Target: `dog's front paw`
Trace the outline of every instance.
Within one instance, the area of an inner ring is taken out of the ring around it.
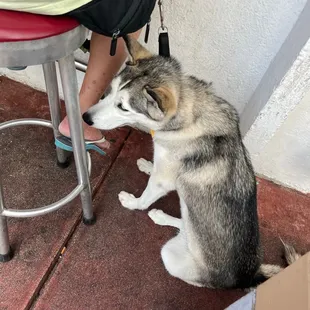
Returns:
[[[155,224],[164,226],[167,225],[167,214],[162,211],[162,210],[157,209],[153,209],[148,212],[148,216],[152,219]]]
[[[119,196],[119,201],[121,202],[122,206],[126,208],[131,210],[138,209],[138,201],[140,200],[133,195],[129,193],[123,191],[119,193],[118,198]]]
[[[137,164],[138,168],[140,171],[145,173],[149,175],[152,173],[153,167],[153,163],[150,161],[145,160],[147,159],[141,158],[137,160]]]

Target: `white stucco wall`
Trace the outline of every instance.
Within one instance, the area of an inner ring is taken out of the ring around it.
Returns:
[[[250,153],[251,157],[256,173],[286,186],[296,189],[305,193],[310,193],[310,83],[310,39],[309,39],[292,66],[272,95],[264,108],[244,138],[244,142]]]
[[[259,173],[285,185],[299,190],[305,193],[310,193],[310,90],[300,104],[296,106],[294,110],[290,113],[285,121],[268,142],[259,156],[254,161],[256,168]]]
[[[271,0],[259,1],[237,0],[233,1],[225,0],[197,0],[185,1],[165,0],[164,5],[166,24],[169,28],[172,54],[178,57],[187,71],[207,80],[212,80],[218,93],[237,107],[240,113],[252,94],[269,65],[296,21],[307,0]],[[9,76],[39,89],[44,89],[41,68],[33,67],[21,72],[14,72],[6,70],[0,71]],[[149,48],[156,53],[158,49],[157,43],[159,22],[158,13],[158,7],[156,6],[153,14],[150,37]],[[80,85],[84,74],[79,73],[78,79]]]

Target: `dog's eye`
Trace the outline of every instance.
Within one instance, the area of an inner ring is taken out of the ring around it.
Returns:
[[[128,110],[123,107],[122,103],[120,103],[116,106],[123,111],[128,112]]]

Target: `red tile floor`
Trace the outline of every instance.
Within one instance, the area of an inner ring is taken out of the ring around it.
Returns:
[[[93,200],[98,223],[88,228],[81,223],[81,214],[80,203],[78,199],[54,213],[42,217],[27,219],[9,219],[9,226],[11,243],[15,253],[14,260],[0,265],[0,310],[34,309],[38,310],[131,309],[152,309],[156,310],[173,309],[223,309],[245,293],[237,290],[227,291],[213,290],[193,287],[169,276],[162,265],[160,257],[160,249],[164,242],[173,236],[175,232],[172,228],[155,226],[145,212],[131,212],[121,207],[116,196],[122,189],[137,194],[141,193],[148,178],[137,170],[136,160],[141,157],[150,157],[152,152],[150,137],[142,133],[125,129],[120,129],[106,134],[111,140],[111,146],[105,158],[92,153],[93,163],[92,184],[94,191]],[[36,207],[55,201],[70,191],[76,183],[74,164],[63,171],[56,166],[51,130],[34,127],[9,129],[0,133],[1,170],[7,207],[25,208]],[[265,262],[272,263],[281,263],[281,245],[278,236],[294,244],[299,251],[310,250],[310,197],[263,180],[259,179],[258,193],[260,222]],[[46,94],[0,76],[0,122],[10,119],[24,117],[49,118]],[[175,215],[179,214],[179,202],[174,193],[156,203],[156,207]]]

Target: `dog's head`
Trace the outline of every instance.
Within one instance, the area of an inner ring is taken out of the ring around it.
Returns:
[[[169,58],[153,55],[136,40],[126,36],[125,41],[129,56],[129,60],[126,64],[125,68],[114,78],[111,84],[110,91],[103,100],[89,109],[83,116],[84,121],[93,127],[104,130],[112,129],[126,125],[132,126],[139,125],[146,128],[154,130],[160,130],[175,114],[177,110],[178,94],[178,82],[180,78],[180,67],[178,62],[173,58]]]

